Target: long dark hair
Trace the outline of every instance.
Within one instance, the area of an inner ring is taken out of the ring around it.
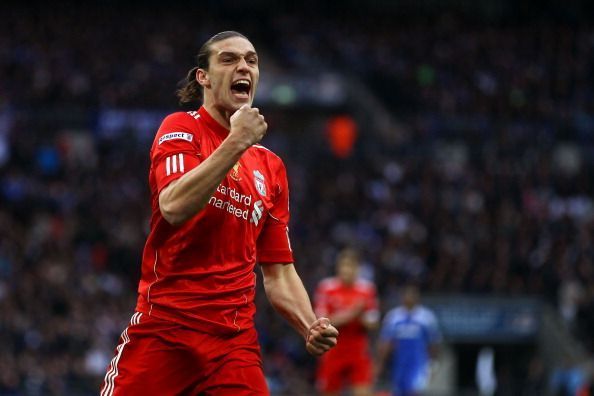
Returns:
[[[209,60],[211,53],[211,44],[233,37],[240,37],[248,40],[246,36],[236,31],[224,31],[214,35],[202,45],[196,57],[196,66],[189,70],[185,79],[181,80],[179,83],[180,88],[176,92],[177,97],[178,95],[180,105],[198,102],[202,101],[203,93],[203,88],[196,80],[196,72],[200,69],[208,70],[209,66]]]

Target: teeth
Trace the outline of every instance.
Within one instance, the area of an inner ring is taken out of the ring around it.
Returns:
[[[243,80],[238,80],[234,82],[234,85],[239,84],[243,84],[250,85],[250,82],[248,80],[242,79]]]

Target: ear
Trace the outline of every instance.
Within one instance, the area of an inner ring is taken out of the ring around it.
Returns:
[[[199,68],[196,73],[196,81],[203,87],[210,87],[210,82],[208,73],[206,70]]]

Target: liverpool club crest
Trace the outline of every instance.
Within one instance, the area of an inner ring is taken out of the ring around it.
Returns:
[[[261,196],[266,196],[266,188],[265,179],[262,173],[258,170],[254,170],[253,173],[255,186],[257,190]]]

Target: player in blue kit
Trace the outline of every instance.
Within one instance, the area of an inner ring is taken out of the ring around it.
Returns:
[[[388,359],[392,354],[392,367],[391,378],[394,396],[413,396],[418,395],[426,389],[430,374],[430,360],[436,357],[441,337],[435,315],[427,308],[419,304],[420,294],[416,286],[410,285],[404,288],[402,295],[402,304],[386,314],[381,329],[378,342],[376,369],[376,377],[380,375]]]

